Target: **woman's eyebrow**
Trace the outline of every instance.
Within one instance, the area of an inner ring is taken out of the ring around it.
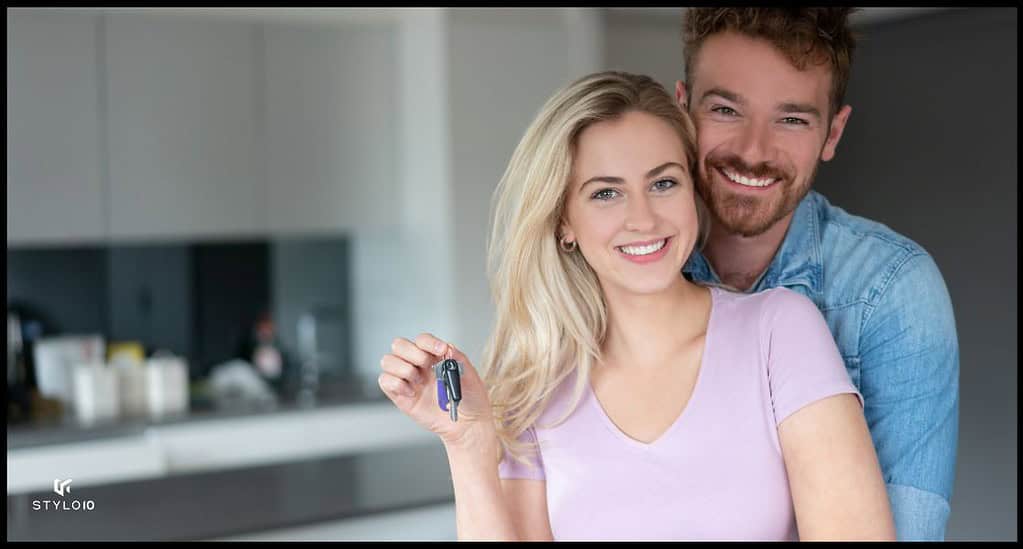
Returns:
[[[587,180],[580,186],[580,190],[588,184],[594,182],[602,182],[612,184],[624,184],[624,179],[620,177],[608,176],[596,176]],[[673,166],[680,168],[684,171],[685,169],[679,162],[669,161],[654,168],[646,173],[646,177],[649,178],[653,177]]]

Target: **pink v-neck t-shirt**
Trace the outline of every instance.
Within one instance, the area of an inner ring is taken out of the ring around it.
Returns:
[[[833,395],[853,392],[863,405],[862,396],[852,384],[824,317],[807,297],[782,287],[755,294],[742,294],[711,287],[712,304],[701,365],[688,403],[675,422],[649,445],[628,437],[609,419],[588,383],[578,406],[563,424],[552,427],[570,403],[575,374],[558,387],[538,421],[523,434],[520,440],[539,440],[539,452],[528,457],[538,467],[530,468],[505,455],[499,466],[499,478],[545,480],[549,520],[555,540],[795,540],[797,535],[793,505],[777,429],[788,416],[811,403]]]

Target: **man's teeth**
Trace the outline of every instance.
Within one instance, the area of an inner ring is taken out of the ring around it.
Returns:
[[[647,255],[655,252],[661,249],[666,243],[666,239],[665,239],[658,242],[644,246],[623,246],[618,249],[622,250],[625,253],[631,255]]]
[[[776,180],[772,178],[756,179],[750,178],[737,174],[722,170],[723,173],[732,181],[746,186],[759,187],[764,187],[774,182]]]

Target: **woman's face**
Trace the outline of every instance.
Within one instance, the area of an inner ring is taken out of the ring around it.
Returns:
[[[688,170],[682,140],[668,123],[650,114],[633,111],[613,120],[592,124],[579,133],[561,228],[562,239],[577,242],[579,250],[596,273],[605,291],[622,291],[635,294],[657,293],[679,281],[682,267],[699,235],[692,177]]]

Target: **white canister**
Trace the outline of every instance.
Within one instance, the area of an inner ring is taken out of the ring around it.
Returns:
[[[77,418],[81,423],[90,424],[115,418],[119,415],[120,404],[117,375],[115,371],[100,362],[76,363],[72,368],[74,410]]]
[[[37,341],[34,347],[33,355],[35,366],[36,383],[40,393],[44,396],[59,399],[69,408],[73,407],[75,387],[74,388],[73,369],[78,364],[95,364],[103,360],[105,346],[103,336],[62,336],[42,338]]]
[[[143,364],[126,361],[120,361],[111,365],[117,376],[122,415],[129,417],[137,417],[144,416],[148,413],[147,396],[147,381],[146,370]]]
[[[55,339],[41,339],[34,345],[33,354],[36,383],[40,394],[46,397],[58,399],[70,408],[74,398],[74,389],[71,368],[65,359],[65,355],[62,342]]]
[[[187,413],[189,404],[188,369],[187,364],[183,358],[175,356],[155,356],[146,361],[146,400],[150,417],[155,418],[180,415]]]

